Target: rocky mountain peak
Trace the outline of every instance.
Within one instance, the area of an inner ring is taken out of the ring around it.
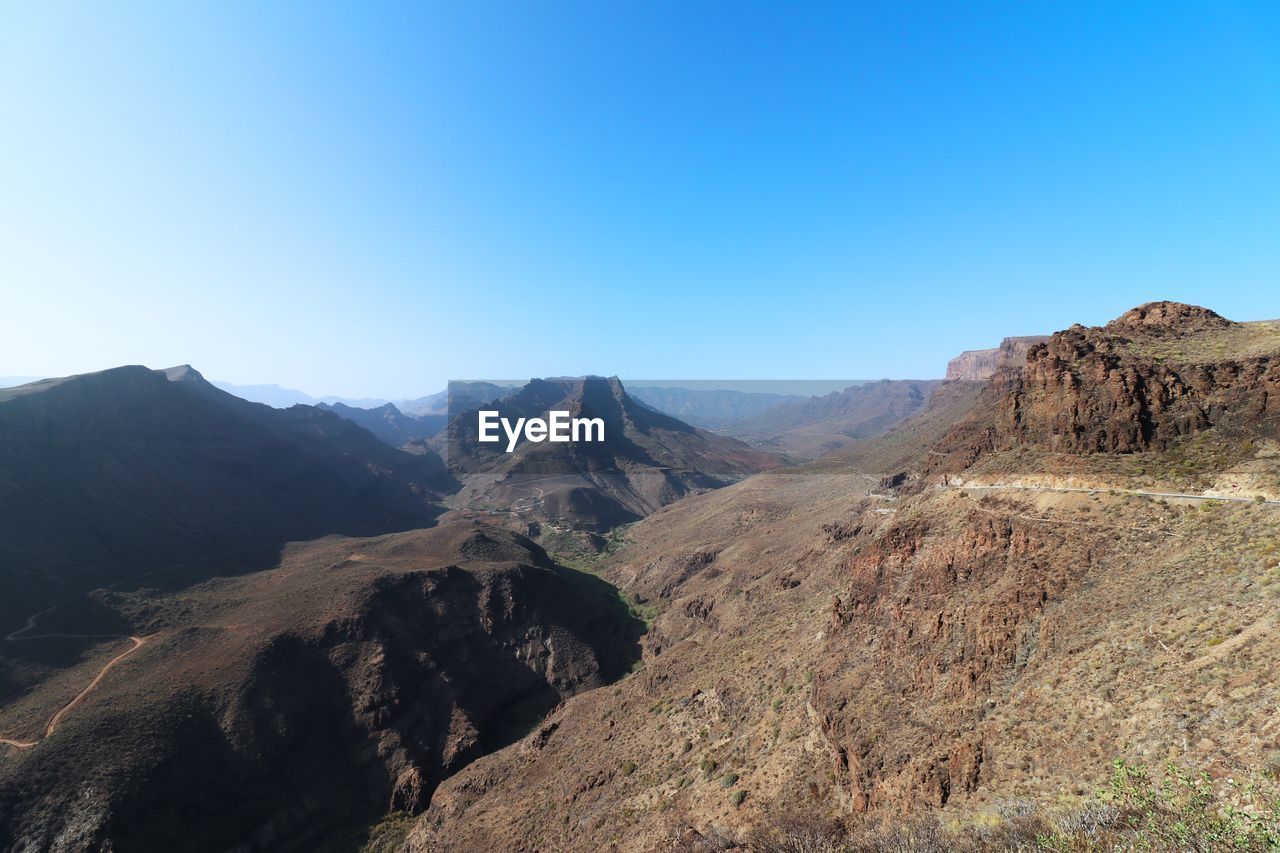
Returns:
[[[1163,337],[1184,335],[1211,330],[1224,329],[1238,325],[1207,308],[1171,301],[1156,301],[1133,308],[1106,325],[1105,331],[1117,334],[1138,334]]]

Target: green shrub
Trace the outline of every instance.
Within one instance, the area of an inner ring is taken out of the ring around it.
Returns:
[[[637,769],[637,765],[634,761],[628,760],[621,765],[621,771],[624,776],[630,776]]]
[[[738,773],[728,773],[723,776],[721,783],[723,788],[729,788],[734,786],[740,777]]]
[[[732,795],[730,799],[733,806],[736,808],[740,806],[747,796],[747,792],[743,790],[737,790]]]

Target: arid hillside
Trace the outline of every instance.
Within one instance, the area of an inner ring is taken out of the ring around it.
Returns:
[[[1280,671],[1274,616],[1280,585],[1280,450],[1273,424],[1267,325],[1234,324],[1185,305],[1144,306],[1103,329],[1071,329],[1028,351],[1026,367],[1011,364],[985,384],[949,383],[937,390],[931,408],[899,429],[803,467],[765,473],[719,491],[678,502],[626,530],[625,543],[600,560],[600,570],[653,614],[641,668],[612,687],[573,697],[526,740],[482,758],[442,784],[407,838],[407,850],[783,849],[785,827],[830,822],[849,837],[935,814],[954,825],[1011,828],[1015,815],[1042,814],[1048,828],[1087,846],[1080,819],[1117,758],[1158,767],[1170,760],[1197,771],[1231,797],[1229,780],[1266,775],[1280,748],[1273,698]],[[1070,393],[1069,420],[1054,419],[1055,404]],[[1098,444],[1090,435],[1134,437]],[[1112,809],[1115,832],[1128,816]]]
[[[554,564],[535,544],[488,525],[461,524],[366,539],[332,537],[289,547],[277,567],[245,576],[212,580],[169,594],[104,592],[37,616],[33,629],[3,642],[5,656],[24,662],[32,681],[0,711],[0,849],[87,851],[228,850],[313,850],[322,841],[359,847],[355,830],[388,811],[423,809],[438,782],[477,756],[505,744],[573,692],[600,687],[625,671],[635,657],[640,625],[603,581]],[[98,671],[105,659],[128,647],[127,634],[142,643],[49,731],[46,722]],[[119,627],[90,637],[83,627],[90,611],[99,626],[112,617]]]
[[[0,650],[0,849],[45,850],[333,850],[338,851],[1011,850],[1049,838],[1058,850],[1210,848],[1228,814],[1240,849],[1257,849],[1280,820],[1259,784],[1280,766],[1280,725],[1274,712],[1280,662],[1275,603],[1280,593],[1280,430],[1277,423],[1277,324],[1233,322],[1197,307],[1154,302],[1099,328],[1070,327],[983,380],[939,383],[920,412],[887,431],[801,465],[736,476],[644,505],[640,521],[586,532],[538,524],[534,508],[563,517],[550,490],[501,511],[455,510],[435,529],[289,543],[270,561],[152,589],[143,583],[64,593],[61,601],[15,614]],[[581,457],[582,486],[613,497],[593,475],[667,457],[682,477],[702,463],[745,465],[744,448],[629,403],[620,385],[588,380],[579,387],[527,387],[529,413],[563,403],[610,418],[631,456]],[[1112,782],[1170,764],[1192,775],[1197,825]],[[450,459],[475,496],[564,461],[527,453]],[[360,429],[361,443],[403,457]],[[1172,833],[1150,841],[1160,820]]]

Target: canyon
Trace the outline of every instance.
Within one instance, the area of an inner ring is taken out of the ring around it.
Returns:
[[[825,839],[839,849],[1015,849],[996,839],[1033,813],[1046,833],[1080,825],[1118,761],[1192,768],[1229,796],[1233,779],[1265,779],[1280,753],[1273,697],[1280,670],[1274,603],[1280,592],[1280,323],[1236,323],[1197,306],[1152,302],[1105,324],[1009,345],[985,378],[859,386],[812,403],[781,402],[757,434],[866,428],[866,433],[801,460],[701,430],[635,403],[616,379],[538,380],[494,405],[512,417],[562,409],[603,419],[608,441],[590,454],[526,442],[510,453],[426,443],[416,457],[303,410],[282,419],[211,396],[188,372],[120,374],[150,395],[195,394],[151,427],[183,447],[218,436],[210,420],[184,421],[176,412],[217,412],[227,436],[267,430],[323,471],[374,471],[380,509],[413,505],[425,520],[404,527],[362,504],[298,528],[286,511],[258,530],[257,553],[168,571],[166,560],[210,548],[212,525],[192,527],[176,509],[161,536],[138,567],[71,571],[73,552],[14,551],[20,565],[43,568],[38,583],[10,570],[9,634],[0,655],[0,848],[30,850],[405,850],[781,850]],[[31,388],[0,399],[0,421],[47,424]],[[911,847],[879,835],[915,825],[958,834],[940,848]],[[1115,817],[1072,833],[1064,850],[1133,829]],[[43,489],[26,454],[23,496]],[[217,467],[201,454],[183,464]],[[206,500],[208,515],[232,512]]]

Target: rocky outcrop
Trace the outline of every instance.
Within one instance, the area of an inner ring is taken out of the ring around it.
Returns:
[[[1266,338],[1205,308],[1162,301],[1135,308],[1103,327],[1073,326],[1028,349],[1024,365],[1005,364],[991,378],[977,411],[942,442],[930,469],[943,472],[965,468],[987,451],[1031,445],[1063,453],[1126,453],[1167,449],[1180,438],[1223,424],[1254,432],[1271,430],[1280,411],[1280,334],[1269,349]],[[1248,349],[1237,344],[1247,338]]]
[[[1032,346],[1046,341],[1048,336],[1022,336],[1018,337],[1005,337],[999,347],[989,349],[965,351],[948,363],[946,374],[947,380],[985,380],[992,376],[997,369],[1005,365],[1018,365]]]
[[[1160,301],[1145,304],[1130,310],[1106,326],[1105,331],[1115,335],[1150,335],[1158,337],[1181,337],[1205,331],[1227,329],[1240,325],[1226,319],[1210,309],[1169,301]]]

